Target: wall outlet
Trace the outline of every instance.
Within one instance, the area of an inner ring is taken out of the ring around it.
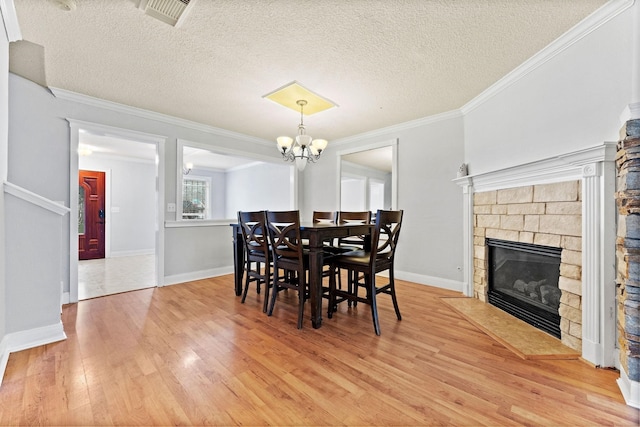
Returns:
[[[176,212],[176,204],[174,203],[168,203],[167,206],[167,211],[170,212]]]

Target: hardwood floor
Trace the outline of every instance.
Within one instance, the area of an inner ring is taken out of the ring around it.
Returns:
[[[616,383],[618,372],[596,369],[579,360],[523,360],[457,315],[440,297],[460,294],[406,282],[398,282],[398,297],[403,320],[397,322],[389,297],[378,297],[382,336],[374,335],[369,307],[362,305],[350,310],[343,304],[333,319],[325,319],[321,330],[311,328],[308,306],[303,330],[296,330],[296,293],[281,294],[271,318],[262,313],[261,297],[252,288],[245,304],[233,294],[232,275],[190,283],[113,295],[65,306],[62,316],[68,340],[11,354],[0,393],[0,425],[204,425],[572,425],[638,425],[638,410],[626,406]]]

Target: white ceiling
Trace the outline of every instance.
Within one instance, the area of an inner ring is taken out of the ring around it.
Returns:
[[[14,0],[23,39],[43,47],[43,73],[47,85],[165,114],[269,140],[283,134],[295,135],[299,114],[261,97],[294,80],[340,106],[305,118],[308,134],[329,141],[459,108],[604,4],[605,0],[349,0],[274,0],[268,1],[194,0],[184,21],[176,27],[158,21],[137,8],[133,0],[76,0],[77,6],[71,13],[61,10],[53,0]],[[39,58],[15,59],[15,55],[34,55],[34,49],[13,53],[12,64],[33,67]]]

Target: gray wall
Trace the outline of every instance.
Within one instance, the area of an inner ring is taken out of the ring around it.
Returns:
[[[2,28],[0,38],[0,182],[5,182],[7,178],[8,144],[8,89],[9,67],[8,63],[9,53],[9,44],[4,27],[5,20],[3,16],[2,23]],[[2,343],[6,334],[7,304],[5,274],[0,274],[0,343]],[[5,272],[5,194],[3,189],[0,189],[0,272]],[[3,361],[8,355],[0,353],[0,376],[4,373]]]
[[[290,181],[290,165],[283,163],[262,163],[232,170],[227,173],[226,218],[237,218],[237,211],[275,210],[287,210],[292,208],[291,203],[292,199]]]
[[[216,133],[159,121],[79,103],[55,98],[49,91],[21,77],[9,74],[9,99],[10,119],[9,138],[11,142],[8,156],[10,181],[48,199],[69,202],[70,132],[67,118],[151,134],[165,136],[165,182],[165,203],[176,203],[176,150],[178,138],[206,145],[251,153],[276,159],[277,154],[270,143],[262,143],[254,138],[235,136],[230,132]],[[202,228],[192,229],[188,227],[173,228],[165,234],[165,276],[232,266],[231,233],[228,224],[208,226],[205,232]],[[64,291],[69,292],[69,255],[67,252],[64,273]],[[209,254],[220,253],[220,256],[198,257],[194,259],[186,247],[195,252]],[[175,212],[165,212],[165,221],[175,221]],[[68,224],[64,223],[64,235],[69,236]],[[18,283],[20,278],[10,278]]]
[[[369,136],[354,137],[330,145],[319,162],[305,170],[305,179],[300,203],[308,218],[314,210],[339,210],[337,193],[339,184],[337,153],[346,148],[362,147],[398,138],[398,208],[405,211],[396,261],[397,277],[428,284],[461,290],[463,273],[458,268],[462,263],[462,195],[459,189],[452,181],[464,156],[463,121],[459,114],[451,117],[427,123],[410,129],[381,131]]]

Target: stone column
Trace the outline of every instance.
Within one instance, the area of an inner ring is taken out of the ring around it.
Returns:
[[[621,367],[631,382],[640,382],[640,119],[634,119],[627,122],[622,134],[623,139],[619,143],[616,163],[618,171],[618,190],[616,195],[619,217],[619,223],[616,249],[618,262],[617,273],[618,335]]]

